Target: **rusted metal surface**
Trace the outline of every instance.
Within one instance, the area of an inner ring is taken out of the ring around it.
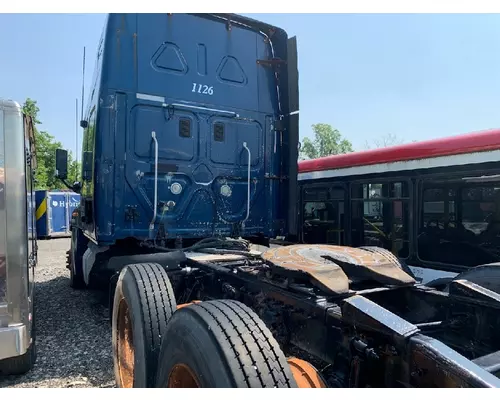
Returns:
[[[315,246],[294,245],[271,249],[261,255],[263,259],[275,267],[291,271],[301,272],[309,275],[314,284],[324,290],[330,291],[337,294],[347,293],[349,290],[349,279],[340,266],[333,262],[321,257],[325,254],[329,254],[328,249],[329,246]]]
[[[349,292],[349,283],[353,281],[372,280],[383,284],[402,285],[412,284],[416,281],[397,266],[381,255],[361,249],[342,246],[324,245],[290,245],[271,249],[262,254],[262,258],[275,267],[308,275],[312,282],[321,289],[336,294],[341,294]]]
[[[195,373],[190,367],[184,364],[176,364],[172,369],[169,374],[167,388],[200,388],[201,386],[199,383]]]
[[[306,361],[295,357],[291,357],[287,359],[288,365],[289,365],[292,372],[294,378],[297,384],[298,388],[326,388],[327,386],[325,382],[316,368]]]
[[[118,386],[122,388],[132,388],[134,383],[135,355],[134,349],[132,325],[128,305],[123,296],[120,300],[118,311],[118,325],[117,329],[118,333],[117,344],[118,371],[119,379]]]
[[[189,305],[201,303],[201,301],[197,300],[193,300],[193,301],[188,303],[178,304],[176,309],[178,310],[185,307],[189,306]]]

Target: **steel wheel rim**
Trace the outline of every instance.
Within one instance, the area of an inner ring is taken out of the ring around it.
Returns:
[[[169,374],[167,385],[168,388],[201,388],[195,374],[190,367],[184,364],[176,364],[172,369]]]
[[[117,321],[117,358],[120,383],[120,387],[125,388],[132,388],[134,381],[135,353],[134,349],[132,325],[128,305],[124,298],[122,298],[119,303]]]
[[[290,357],[287,361],[298,387],[301,388],[326,388],[327,386],[322,377],[320,373],[309,363],[303,360],[294,357]]]

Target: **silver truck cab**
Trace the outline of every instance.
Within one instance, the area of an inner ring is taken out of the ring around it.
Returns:
[[[36,160],[34,142],[34,128],[32,118],[24,115],[21,106],[13,101],[0,99],[0,374],[21,374],[31,370],[36,356],[34,330],[34,269],[37,262],[37,252],[35,222],[33,172],[36,167]]]

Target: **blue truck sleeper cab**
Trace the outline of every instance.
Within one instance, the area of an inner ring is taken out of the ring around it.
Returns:
[[[260,22],[232,14],[110,14],[99,43],[95,70],[86,115],[81,124],[84,129],[82,159],[81,205],[73,243],[91,241],[94,254],[125,240],[139,241],[154,239],[168,244],[217,236],[241,236],[259,241],[296,230],[296,192],[298,128],[298,82],[296,42],[282,30]]]

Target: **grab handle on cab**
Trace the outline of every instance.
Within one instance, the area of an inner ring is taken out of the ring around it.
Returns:
[[[152,138],[154,142],[155,146],[155,166],[154,171],[155,169],[154,176],[154,193],[153,214],[153,218],[151,221],[149,228],[149,235],[152,240],[154,236],[155,223],[157,215],[158,195],[158,143],[155,131],[152,131]]]

